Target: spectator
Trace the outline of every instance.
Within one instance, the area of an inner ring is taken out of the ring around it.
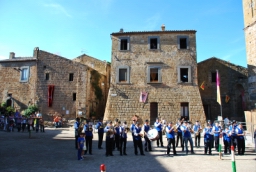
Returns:
[[[59,126],[59,119],[58,114],[54,119],[55,128],[58,128]]]
[[[40,126],[40,130],[41,132],[45,132],[44,129],[44,121],[42,117],[39,121]]]

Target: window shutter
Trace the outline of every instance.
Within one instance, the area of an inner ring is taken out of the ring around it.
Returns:
[[[189,37],[186,38],[187,45],[187,49],[189,49]]]
[[[158,35],[157,40],[157,49],[160,49],[160,37]]]
[[[162,72],[161,68],[158,68],[158,82],[161,83],[162,81]]]
[[[114,83],[119,83],[119,67],[117,67],[116,72],[116,82]]]
[[[151,82],[150,81],[150,67],[148,67],[147,70],[147,83]]]
[[[177,46],[179,50],[180,48],[180,36],[177,36]]]
[[[148,48],[150,51],[150,37],[148,37]]]
[[[127,50],[130,50],[130,38],[128,36],[127,41]]]

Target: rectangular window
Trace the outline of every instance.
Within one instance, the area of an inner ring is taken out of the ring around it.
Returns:
[[[119,50],[125,51],[129,50],[129,47],[130,41],[129,37],[119,37]]]
[[[69,81],[73,81],[74,77],[74,75],[75,74],[71,73],[69,75]]]
[[[29,67],[28,66],[26,67],[21,67],[20,70],[20,82],[27,82],[29,78]]]
[[[46,73],[45,76],[45,80],[49,80],[49,73]]]
[[[162,79],[162,64],[150,64],[147,69],[147,83],[162,83],[161,77]]]
[[[127,82],[127,69],[119,69],[119,82]]]
[[[181,117],[183,117],[187,120],[189,120],[189,106],[188,105],[190,104],[186,103],[181,103],[180,106],[180,113]]]
[[[212,82],[216,82],[216,72],[212,72]]]
[[[151,50],[155,50],[159,49],[160,45],[159,47],[160,37],[158,36],[149,36],[148,39],[148,46],[150,47],[147,47]]]
[[[130,83],[130,67],[125,65],[123,66],[118,66],[116,69],[116,83],[124,84],[126,83]]]
[[[73,101],[76,101],[76,93],[73,93]]]
[[[178,36],[177,40],[178,38],[178,49],[189,49],[189,37],[187,36]]]
[[[191,75],[192,77],[191,72],[191,66],[179,66],[178,69],[178,83],[190,83],[192,82]]]

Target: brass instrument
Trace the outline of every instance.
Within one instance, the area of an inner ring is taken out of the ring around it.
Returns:
[[[180,127],[175,125],[172,127],[174,132],[177,133],[178,131],[178,127]]]
[[[138,134],[142,137],[140,138],[144,138],[145,134],[145,133],[142,129],[141,132]]]

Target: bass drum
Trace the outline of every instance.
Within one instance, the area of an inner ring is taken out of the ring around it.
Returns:
[[[148,140],[154,141],[158,139],[159,138],[158,131],[156,129],[152,129],[147,132],[147,137],[150,139]]]

